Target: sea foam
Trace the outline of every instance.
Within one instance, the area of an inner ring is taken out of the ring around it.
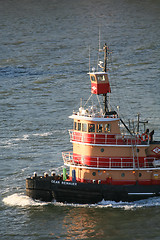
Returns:
[[[22,207],[35,206],[41,206],[46,205],[49,203],[38,201],[36,201],[27,196],[23,194],[20,194],[17,193],[13,194],[4,198],[3,201],[5,205],[14,206]]]
[[[103,200],[100,202],[96,204],[83,204],[63,203],[54,201],[50,202],[43,202],[38,200],[34,200],[31,198],[23,194],[20,194],[16,193],[14,194],[13,194],[4,198],[3,201],[5,205],[12,206],[24,207],[33,206],[42,206],[50,204],[52,204],[55,206],[60,207],[64,207],[69,206],[67,207],[95,208],[108,208],[117,209],[130,210],[134,210],[142,208],[146,208],[160,206],[160,197],[155,197],[137,201],[133,202],[123,202],[107,201]]]

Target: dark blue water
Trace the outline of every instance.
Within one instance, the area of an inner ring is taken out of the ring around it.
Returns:
[[[39,174],[56,168],[60,171],[63,164],[61,152],[71,150],[72,146],[69,141],[68,129],[72,127],[72,122],[68,117],[80,104],[80,99],[87,100],[90,94],[90,82],[87,74],[89,67],[89,45],[91,50],[91,67],[96,67],[99,32],[101,28],[101,45],[105,42],[109,45],[112,52],[109,65],[110,81],[112,89],[111,104],[115,107],[119,105],[122,118],[126,120],[136,118],[137,113],[141,114],[141,120],[149,120],[149,128],[155,130],[155,139],[160,139],[160,66],[160,0],[135,1],[129,0],[86,0],[20,0],[0,0],[0,7],[0,193],[0,239],[6,240],[68,239],[97,239],[122,240],[134,239],[138,240],[159,239],[160,233],[159,227],[160,217],[160,198],[156,198],[130,203],[103,202],[97,205],[65,205],[58,203],[48,204],[34,201],[25,196],[25,178],[35,171]]]

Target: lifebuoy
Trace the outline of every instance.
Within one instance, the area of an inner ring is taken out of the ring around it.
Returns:
[[[141,140],[143,141],[147,141],[148,139],[148,135],[144,133],[141,135]]]

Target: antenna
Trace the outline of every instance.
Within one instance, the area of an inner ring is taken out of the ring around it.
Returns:
[[[104,66],[103,71],[106,72],[107,70],[107,62],[108,48],[106,42],[103,49],[104,53]]]
[[[99,26],[99,52],[100,50],[100,37],[101,33],[100,24]]]
[[[104,50],[102,49],[101,48],[101,26],[99,24],[99,52],[102,52]]]
[[[80,107],[82,107],[82,97],[80,100]]]
[[[89,47],[89,73],[90,71],[90,45]]]

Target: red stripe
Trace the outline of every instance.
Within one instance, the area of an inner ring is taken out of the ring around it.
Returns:
[[[107,180],[101,180],[101,184],[105,184],[118,185],[133,185],[137,184],[142,185],[160,185],[160,180],[151,180],[153,179],[147,180],[137,180],[139,181],[133,180],[115,180],[109,179],[111,180],[105,179]],[[93,180],[86,179],[83,179],[77,178],[77,182],[89,183],[93,183]],[[94,180],[97,184],[99,180]],[[72,178],[69,179],[72,180]]]
[[[121,139],[116,139],[116,135],[112,134],[107,134],[101,133],[103,134],[91,133],[84,133],[76,131],[73,131],[72,135],[71,133],[71,141],[80,142],[91,144],[102,144],[125,145],[137,144],[141,144],[141,142],[138,138],[135,140],[130,139],[132,138],[127,139],[119,138]]]
[[[131,168],[133,167],[133,158],[129,157],[122,158],[120,157],[99,157],[83,156],[83,157],[79,154],[73,153],[73,159],[74,163],[83,165],[91,167],[105,168],[114,168],[118,167],[118,168],[122,167]],[[139,165],[136,159],[135,160],[135,167],[143,167],[153,167],[152,163],[153,159],[146,160],[146,158],[144,157],[139,157]]]

